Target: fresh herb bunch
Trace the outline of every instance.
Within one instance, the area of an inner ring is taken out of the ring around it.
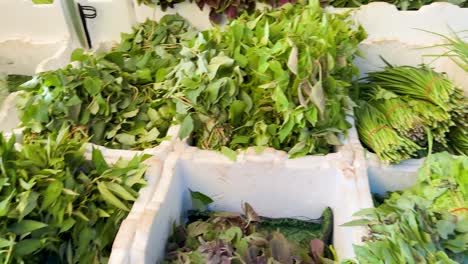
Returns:
[[[193,145],[206,149],[237,149],[252,146],[271,147],[289,152],[291,157],[330,152],[332,146],[340,144],[337,135],[346,132],[350,125],[346,120],[347,94],[348,84],[357,73],[357,69],[352,63],[359,42],[366,38],[362,28],[353,24],[347,14],[329,14],[322,9],[317,0],[306,4],[284,5],[280,10],[267,12],[256,11],[253,15],[244,14],[222,29],[217,28],[203,32],[181,53],[185,58],[180,62],[172,80],[167,82],[169,86],[178,88],[177,109],[182,125],[181,137],[192,135]]]
[[[452,149],[455,154],[468,156],[468,129],[465,129],[457,127],[450,132],[449,137],[449,142]]]
[[[331,210],[327,207],[321,219],[310,222],[291,219],[268,219],[259,217],[250,205],[245,202],[244,207],[244,215],[226,212],[206,212],[192,211],[189,216],[193,221],[186,226],[182,225],[175,228],[174,233],[168,242],[165,263],[279,263],[303,263],[307,264],[324,263],[335,263],[331,260],[325,258],[325,254],[330,249],[326,248],[327,243],[320,239],[330,240],[331,232],[326,233],[324,229],[331,229],[333,222]],[[316,228],[322,224],[322,230]],[[325,233],[329,236],[324,238]],[[333,254],[329,257],[334,258]]]
[[[387,120],[386,116],[377,109],[368,103],[362,101],[355,110],[356,124],[360,139],[363,144],[374,151],[380,159],[392,162],[397,162],[403,159],[409,159],[416,151],[421,150],[419,146],[409,139],[403,136],[399,135],[397,131],[393,128]]]
[[[386,1],[378,0],[331,0],[326,2],[327,4],[336,7],[358,7],[368,4],[372,2],[386,2],[394,5],[400,10],[416,10],[420,9],[423,5],[428,5],[435,2],[446,2],[463,7],[468,7],[468,1],[464,0],[445,0],[441,1],[429,0],[384,0]]]
[[[110,167],[106,162],[99,150],[93,150],[91,162],[84,159],[84,140],[77,140],[68,129],[62,129],[57,133],[51,133],[46,137],[35,139],[25,134],[25,141],[18,151],[15,147],[15,137],[8,139],[0,135],[1,174],[0,179],[0,262],[5,264],[14,263],[105,263],[108,259],[113,241],[121,222],[126,216],[141,187],[145,185],[144,174],[147,167],[142,163],[146,156],[137,156],[129,161],[120,160]]]
[[[64,125],[70,125],[74,128],[80,129],[90,136],[93,143],[113,148],[134,149],[142,149],[152,147],[164,140],[175,115],[175,105],[164,97],[166,92],[154,87],[154,82],[163,80],[167,71],[178,61],[177,56],[181,48],[179,42],[186,38],[190,40],[192,29],[180,16],[173,15],[164,17],[159,23],[148,21],[136,27],[132,34],[122,34],[122,42],[109,53],[87,54],[80,49],[74,51],[71,57],[75,64],[54,71],[41,73],[32,80],[23,85],[27,92],[19,107],[22,111],[21,120],[24,126],[35,133],[45,133],[58,130]]]
[[[206,4],[210,8],[210,12],[209,14],[210,20],[216,23],[220,23],[223,19],[225,17],[229,19],[234,19],[243,12],[251,13],[255,10],[257,2],[262,3],[268,4],[272,7],[276,7],[288,3],[295,3],[297,0],[262,0],[258,1],[254,0],[239,0],[233,1],[217,0],[213,1],[201,0],[190,0],[190,2],[195,2],[202,11]],[[180,3],[185,1],[183,0],[137,0],[138,5],[144,4],[153,7],[158,6],[164,11],[168,8],[174,8],[176,3]]]
[[[370,263],[445,263],[449,264],[464,263],[468,257],[468,156],[455,157],[445,152],[429,156],[424,165],[419,171],[419,176],[417,184],[411,188],[403,191],[394,193],[381,205],[376,208],[363,210],[355,215],[367,217],[364,219],[356,220],[347,224],[348,226],[359,225],[366,225],[369,229],[369,235],[364,238],[364,245],[355,245],[355,252],[360,264]]]
[[[357,127],[361,141],[383,160],[396,163],[405,159],[427,155],[427,141],[429,132],[436,142],[436,150],[454,150],[456,145],[464,146],[463,133],[448,133],[458,127],[463,132],[468,130],[468,101],[463,96],[463,91],[450,81],[446,77],[424,66],[419,68],[407,66],[401,66],[397,67],[389,66],[382,71],[369,73],[365,83],[359,86],[357,94],[353,93],[359,105],[355,109]],[[390,133],[394,136],[387,135],[383,137],[383,133]],[[405,151],[399,153],[400,148]],[[377,130],[386,130],[378,133]]]

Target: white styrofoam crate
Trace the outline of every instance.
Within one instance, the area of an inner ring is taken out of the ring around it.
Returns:
[[[54,55],[63,47],[68,45],[72,42],[67,20],[63,13],[62,5],[62,1],[56,1],[52,4],[34,5],[31,0],[2,0],[0,3],[0,23],[1,27],[0,34],[0,72],[11,74],[34,74],[37,66],[42,61]]]
[[[145,209],[152,198],[157,191],[156,190],[161,177],[162,169],[164,160],[169,153],[170,152],[162,153],[158,156],[154,156],[145,161],[145,164],[149,166],[144,177],[147,181],[147,185],[139,191],[138,199],[134,203],[128,215],[121,224],[112,246],[111,254],[109,259],[109,263],[130,263],[125,261],[133,243],[136,231],[139,225],[142,221],[143,214]],[[105,155],[106,161],[109,157]]]
[[[332,160],[328,157],[312,157],[307,161],[316,165],[305,164],[305,160],[246,160],[241,163],[221,161],[215,164],[209,157],[201,157],[197,151],[192,153],[186,152],[181,155],[175,152],[170,155],[164,165],[162,176],[155,194],[143,213],[142,220],[138,225],[131,250],[121,262],[109,262],[113,263],[155,263],[163,258],[166,241],[170,235],[173,223],[180,223],[191,204],[188,189],[202,192],[215,200],[212,210],[241,212],[241,202],[249,202],[260,215],[270,217],[295,217],[318,218],[326,207],[330,206],[334,213],[334,225],[333,244],[340,259],[354,257],[352,245],[360,243],[365,229],[339,226],[351,220],[354,212],[363,208],[373,207],[365,173],[364,159],[360,158],[353,164]]]
[[[435,2],[429,5],[424,6],[418,10],[406,11],[400,11],[393,5],[383,2],[374,2],[367,5],[362,6],[353,11],[353,17],[355,21],[360,23],[367,32],[368,37],[364,42],[380,40],[397,40],[404,43],[414,45],[426,45],[440,42],[440,37],[421,30],[425,30],[441,34],[449,35],[453,32],[460,32],[468,29],[468,8],[464,8],[445,2]]]
[[[62,1],[57,0],[52,4],[46,4],[36,5],[30,0],[2,0],[0,3],[0,23],[1,27],[0,34],[0,41],[12,39],[25,39],[42,43],[51,43],[61,41],[67,39],[70,35],[65,16],[64,17],[62,6]]]

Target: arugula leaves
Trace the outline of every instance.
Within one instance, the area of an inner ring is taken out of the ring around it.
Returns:
[[[355,252],[360,263],[456,263],[464,263],[468,257],[468,161],[467,156],[454,157],[445,152],[429,156],[419,173],[418,183],[413,187],[402,192],[395,192],[378,207],[374,209],[366,209],[355,214],[358,216],[365,216],[365,219],[355,221],[347,225],[367,225],[370,231],[369,235],[363,239],[365,245],[355,245]]]
[[[93,150],[91,162],[83,158],[84,140],[79,140],[67,129],[62,129],[57,133],[51,133],[47,137],[35,138],[25,134],[25,142],[18,151],[14,147],[14,136],[8,140],[0,136],[0,263],[44,263],[48,262],[67,263],[107,263],[113,241],[121,222],[125,218],[141,187],[145,185],[144,174],[147,167],[142,163],[147,156],[136,156],[130,161],[120,160],[113,165],[108,165],[98,150]]]

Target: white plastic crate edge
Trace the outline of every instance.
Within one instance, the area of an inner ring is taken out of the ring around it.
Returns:
[[[324,155],[308,155],[292,159],[288,159],[289,155],[284,151],[271,148],[267,148],[259,154],[252,147],[242,150],[237,151],[237,157],[236,161],[232,161],[227,157],[218,151],[210,150],[203,150],[188,144],[189,139],[177,140],[174,145],[175,149],[184,153],[184,155],[194,155],[195,159],[204,160],[215,163],[241,163],[247,161],[267,162],[272,161],[279,162],[286,159],[288,164],[303,164],[300,166],[306,166],[312,162],[321,162],[327,160],[345,160],[349,163],[352,163],[352,156],[351,154],[352,146],[360,144],[357,131],[354,124],[354,118],[352,112],[348,111],[346,120],[351,124],[351,128],[348,129],[346,137],[343,135],[339,135],[339,140],[343,144],[335,147],[335,152]]]
[[[424,30],[445,35],[450,35],[454,32],[466,31],[468,27],[468,8],[464,8],[445,2],[435,2],[429,5],[424,6],[418,10],[404,11],[400,11],[393,5],[383,2],[374,2],[352,10],[352,16],[355,21],[360,23],[366,31],[368,36],[364,43],[380,40],[397,40],[412,45],[429,45],[442,42],[440,36],[422,31]]]
[[[376,154],[370,152],[365,149],[365,156],[366,158],[370,189],[374,193],[381,195],[385,195],[387,192],[392,191],[404,190],[414,185],[417,181],[418,171],[424,162],[425,158],[404,160],[398,164],[391,165],[384,162],[379,159]]]
[[[313,175],[316,171],[320,172],[328,164],[316,164],[316,170],[311,170],[312,175],[307,176],[275,175],[269,179],[271,175],[252,177],[241,172],[237,173],[235,164],[226,165],[225,170],[213,170],[205,162],[198,160],[194,157],[172,153],[165,162],[162,176],[155,194],[145,211],[136,232],[129,259],[121,263],[157,263],[163,255],[166,242],[170,234],[173,223],[179,223],[187,206],[189,199],[188,188],[207,194],[215,200],[214,210],[221,210],[240,211],[240,202],[249,201],[260,214],[271,217],[292,217],[300,215],[311,217],[318,217],[325,206],[331,206],[335,213],[334,226],[334,246],[340,259],[352,258],[354,254],[352,244],[359,244],[366,230],[360,227],[341,227],[340,225],[353,219],[352,214],[360,209],[372,207],[372,201],[369,190],[364,160],[359,151],[352,155],[354,160],[352,164],[346,164],[346,162],[336,163],[331,166],[338,166],[340,173],[335,175]],[[301,186],[300,199],[304,198],[305,193],[313,196],[314,192],[326,193],[330,192],[331,199],[324,198],[320,201],[307,199],[301,204],[296,204],[289,206],[287,202],[271,198],[265,199],[260,194],[271,191],[281,197],[286,196],[292,199],[298,195],[297,190],[288,189],[295,180],[294,187]],[[274,170],[282,168],[301,170],[305,173],[304,167],[297,164],[288,165],[269,163]],[[243,200],[246,191],[251,192],[257,201]],[[189,164],[204,171],[198,173],[193,170],[188,171],[183,166]],[[334,186],[329,190],[322,190],[319,186]],[[314,204],[317,208],[312,208],[307,207]],[[277,193],[280,188],[283,193]],[[250,188],[257,185],[255,190]],[[300,212],[308,214],[295,214]],[[206,171],[210,169],[211,174]],[[245,188],[241,189],[246,184]]]
[[[52,4],[39,5],[33,4],[31,0],[2,0],[0,3],[0,9],[3,13],[0,17],[0,24],[3,25],[2,30],[0,30],[0,41],[11,39],[27,39],[33,42],[44,43],[52,43],[61,41],[70,38],[70,34],[65,17],[63,13],[62,5],[62,1],[57,0]]]
[[[140,222],[147,205],[151,200],[153,195],[156,191],[159,182],[161,177],[163,163],[166,157],[171,152],[165,152],[163,156],[161,152],[158,156],[154,156],[145,161],[145,164],[149,166],[144,177],[147,181],[147,185],[139,191],[139,195],[137,199],[134,203],[128,215],[121,224],[112,246],[111,254],[109,258],[109,263],[130,263],[124,260],[128,259],[128,253],[133,243],[136,230]]]

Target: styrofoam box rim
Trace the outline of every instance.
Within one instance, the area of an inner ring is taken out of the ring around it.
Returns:
[[[174,152],[169,155],[164,164],[163,172],[156,191],[151,201],[148,205],[138,225],[131,251],[127,253],[120,252],[121,259],[109,263],[156,263],[156,258],[160,258],[174,220],[178,221],[183,216],[179,213],[184,211],[182,204],[176,202],[174,197],[168,197],[176,192],[182,196],[186,195],[188,185],[187,181],[194,181],[204,185],[214,185],[210,188],[220,187],[212,182],[218,180],[194,179],[198,176],[188,175],[195,172],[193,170],[187,171],[183,168],[184,162],[193,162],[192,166],[197,166],[197,160],[185,157],[179,153]],[[335,181],[339,182],[335,195],[341,195],[341,199],[334,197],[328,200],[336,205],[327,204],[334,207],[335,219],[334,228],[335,232],[334,241],[339,258],[352,258],[354,254],[352,245],[361,243],[361,238],[366,232],[365,228],[359,227],[339,227],[346,221],[352,220],[352,213],[360,209],[372,207],[372,201],[369,190],[364,159],[361,151],[356,151],[353,164],[336,170],[342,172],[334,177],[323,179],[324,175],[316,175],[318,181],[322,176],[322,181],[329,181],[334,187]],[[232,182],[223,186],[226,190],[230,188],[237,188],[232,183],[235,177],[228,177],[226,183]],[[211,196],[216,202],[225,199],[218,196]],[[284,191],[288,193],[294,193],[294,190],[285,188]],[[217,173],[223,178],[226,172],[212,172]],[[345,238],[338,242],[337,238],[342,236],[346,234]],[[283,180],[287,180],[287,175],[279,175]],[[186,197],[180,198],[180,203],[186,202]],[[260,210],[255,203],[251,203],[253,207]],[[346,206],[341,206],[343,201],[347,202]],[[313,193],[313,186],[307,186],[311,188],[310,193]],[[313,201],[319,204],[326,201]],[[279,207],[277,211],[284,211]],[[291,217],[291,215],[286,215],[282,217]],[[244,181],[247,179],[241,179],[237,181]],[[176,167],[178,164],[183,167]],[[183,177],[178,174],[185,174]],[[342,210],[343,214],[338,213]],[[233,164],[229,165],[235,168]]]
[[[254,146],[241,150],[237,150],[237,157],[236,161],[233,161],[218,151],[201,149],[195,146],[190,146],[187,139],[179,140],[175,143],[175,149],[183,151],[185,157],[193,157],[194,159],[208,163],[224,163],[228,164],[233,163],[242,163],[247,161],[262,162],[267,162],[274,161],[278,163],[283,163],[287,166],[291,166],[295,167],[302,166],[306,166],[311,163],[333,162],[337,160],[344,160],[351,164],[353,160],[352,149],[351,145],[359,145],[360,143],[354,121],[354,117],[352,117],[352,112],[348,112],[346,120],[351,124],[351,128],[348,129],[346,139],[343,135],[339,135],[342,145],[336,146],[335,151],[324,155],[308,155],[291,159],[289,157],[286,151],[274,149],[275,148],[267,147],[262,153],[256,153]]]

